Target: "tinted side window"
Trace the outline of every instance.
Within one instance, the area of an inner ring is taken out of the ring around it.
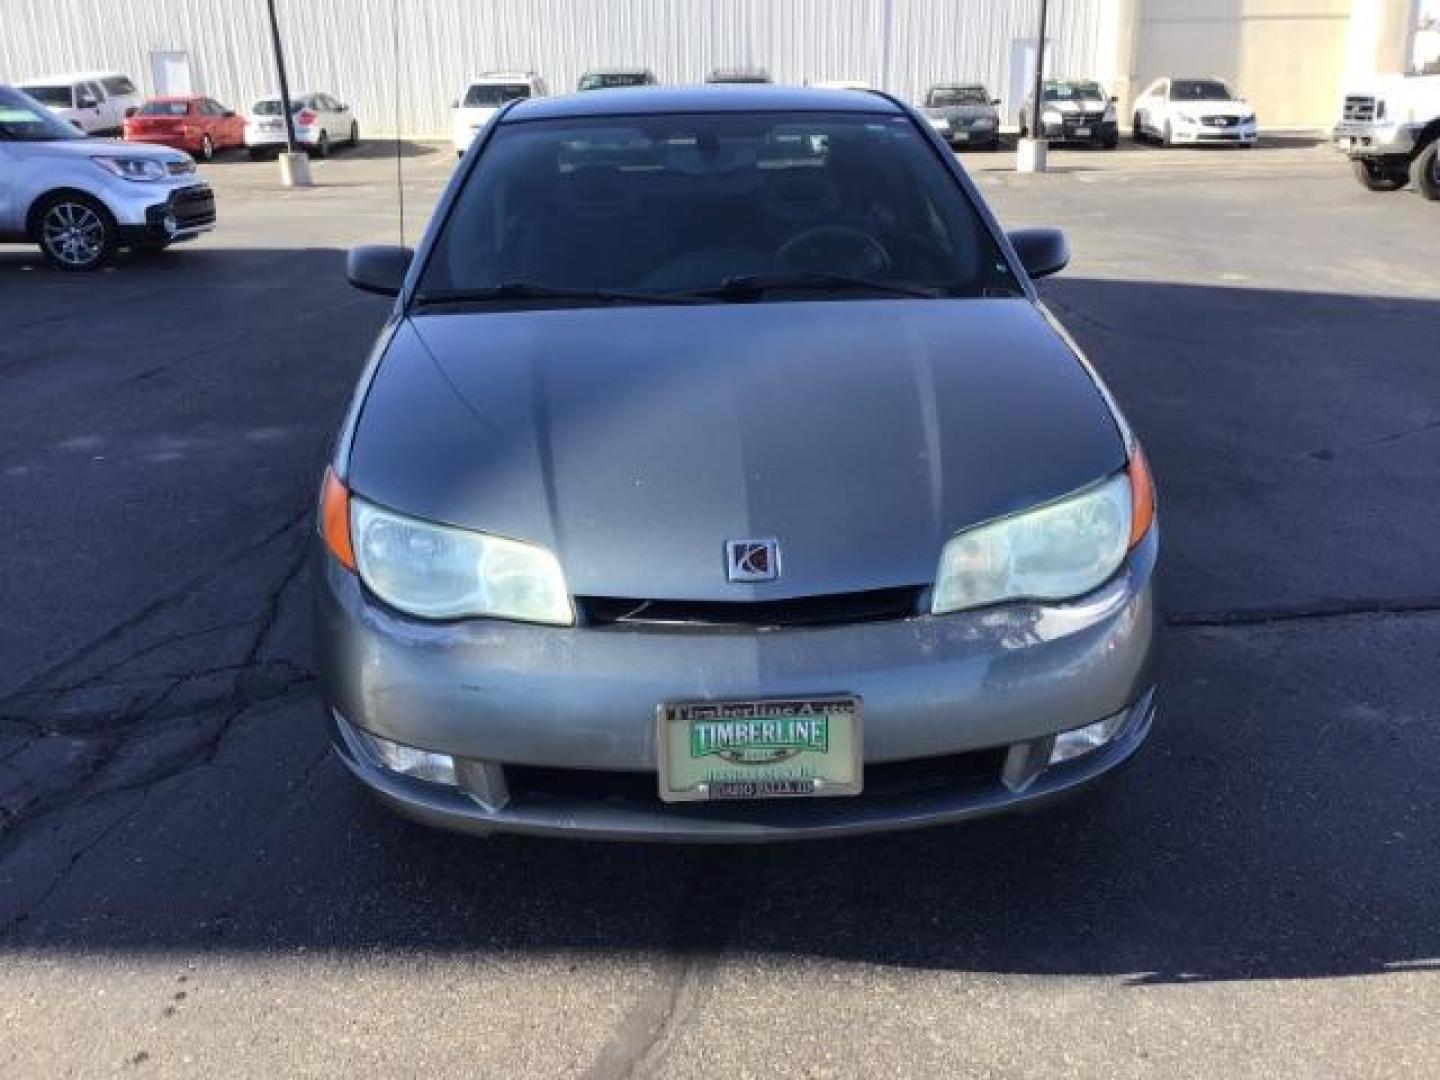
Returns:
[[[122,77],[114,77],[101,80],[102,84],[107,92],[113,96],[134,94],[136,90],[135,86],[129,79]]]

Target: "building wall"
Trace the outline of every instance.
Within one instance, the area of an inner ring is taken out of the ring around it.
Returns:
[[[1378,70],[1401,70],[1405,26],[1415,0],[1135,0],[1134,51],[1125,101],[1161,75],[1211,75],[1223,78],[1255,105],[1262,127],[1321,128],[1333,122],[1345,75]]]
[[[586,68],[618,64],[649,65],[665,82],[694,82],[719,65],[762,64],[780,81],[857,78],[914,99],[932,80],[981,79],[998,96],[1009,97],[1013,41],[1034,38],[1038,0],[278,0],[295,89],[324,89],[354,104],[364,130],[375,135],[400,127],[410,136],[440,136],[449,131],[448,106],[468,75],[499,68],[535,69],[545,76],[554,90],[569,89]],[[151,86],[149,53],[164,50],[188,51],[197,88],[241,109],[274,89],[263,0],[0,0],[0,81],[76,69],[118,69]],[[1100,36],[1116,0],[1050,0],[1051,63],[1060,75],[1100,75]],[[401,61],[397,72],[392,38],[399,11]]]

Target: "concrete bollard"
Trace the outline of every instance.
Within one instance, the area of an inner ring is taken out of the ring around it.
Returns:
[[[1046,171],[1047,143],[1044,139],[1027,138],[1017,141],[1016,172],[1025,173]]]
[[[309,157],[305,152],[281,152],[278,157],[282,185],[286,187],[306,187],[313,186]]]

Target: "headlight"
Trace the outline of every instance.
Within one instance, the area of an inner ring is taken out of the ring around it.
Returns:
[[[1013,600],[1063,600],[1077,597],[1101,585],[1119,568],[1132,538],[1132,476],[1124,472],[1050,504],[959,533],[944,546],[932,598],[932,613],[936,615]]]
[[[147,158],[107,157],[95,157],[91,159],[98,165],[118,177],[132,181],[151,182],[162,180],[168,175],[165,165],[160,161]]]
[[[1056,109],[1045,109],[1042,114],[1042,118],[1043,122],[1053,124],[1059,124],[1063,122],[1063,113]]]
[[[972,126],[976,128],[985,129],[995,126],[996,122],[994,118],[986,116],[976,118],[972,122]]]
[[[357,570],[367,587],[385,602],[402,611],[426,619],[489,617],[555,625],[574,625],[574,612],[562,572],[555,556],[543,547],[404,517],[351,496],[353,545]]]
[[[948,120],[942,117],[927,117],[931,125],[938,130],[948,130],[950,125]]]
[[[1196,117],[1189,113],[1181,111],[1176,114],[1176,119],[1183,123],[1190,125],[1195,125],[1199,122]]]

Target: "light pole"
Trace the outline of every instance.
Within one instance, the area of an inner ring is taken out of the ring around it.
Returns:
[[[1039,0],[1039,22],[1035,56],[1035,73],[1032,100],[1032,109],[1028,124],[1029,138],[1020,140],[1017,146],[1017,172],[1045,172],[1047,144],[1044,137],[1042,92],[1043,88],[1047,16],[1047,0]]]
[[[286,150],[279,155],[281,181],[284,186],[308,186],[312,184],[308,156],[301,152],[297,152],[287,70],[275,4],[275,0],[266,0],[274,55],[278,76],[282,114],[286,139]]]

